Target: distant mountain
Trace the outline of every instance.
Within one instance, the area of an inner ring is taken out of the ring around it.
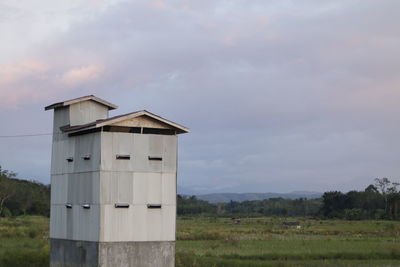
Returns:
[[[178,194],[187,196],[198,195],[202,193],[203,192],[199,192],[188,187],[183,187],[179,185],[177,185],[177,192]]]
[[[243,201],[260,200],[274,198],[294,199],[303,198],[312,199],[321,197],[322,193],[317,192],[299,191],[295,191],[290,193],[217,193],[197,195],[196,196],[198,199],[207,201],[211,203],[221,203],[233,201],[241,202]]]

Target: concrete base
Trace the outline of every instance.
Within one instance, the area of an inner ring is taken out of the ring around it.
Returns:
[[[117,266],[130,267],[134,267],[138,266],[143,267],[149,266],[166,267],[173,267],[175,264],[175,241],[144,242],[100,242],[78,241],[59,239],[51,239],[51,254],[50,267],[112,267]]]

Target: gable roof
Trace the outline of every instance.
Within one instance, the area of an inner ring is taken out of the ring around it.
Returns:
[[[156,121],[166,125],[176,130],[178,134],[183,133],[188,133],[189,129],[183,126],[156,115],[145,110],[141,110],[143,111],[139,111],[125,114],[112,117],[105,119],[98,120],[93,122],[81,125],[71,126],[67,125],[62,127],[60,127],[61,131],[68,133],[72,132],[76,132],[98,128],[111,125],[139,117],[146,116]]]
[[[87,95],[89,96],[85,96],[69,100],[61,102],[58,102],[51,105],[45,107],[45,110],[48,110],[57,108],[71,105],[77,103],[85,101],[91,100],[108,107],[109,110],[112,110],[118,108],[118,106],[111,103],[95,96],[93,95]]]

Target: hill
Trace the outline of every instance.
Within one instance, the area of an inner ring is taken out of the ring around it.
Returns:
[[[210,202],[211,203],[226,203],[232,201],[240,202],[245,201],[261,200],[273,198],[294,199],[304,198],[311,199],[320,198],[323,194],[318,192],[299,191],[295,191],[290,193],[217,193],[197,195],[196,196],[198,199]]]

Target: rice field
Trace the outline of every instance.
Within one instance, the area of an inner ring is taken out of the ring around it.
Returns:
[[[216,218],[182,218],[178,221],[177,230],[177,266],[400,266],[400,222],[386,221],[361,221],[321,220],[293,218],[288,219],[280,218],[255,218],[241,219],[239,225],[230,219]],[[284,222],[299,222],[299,227],[291,227],[284,224]]]
[[[198,218],[189,217],[177,219],[176,266],[400,266],[400,222],[394,221],[360,221],[322,220],[298,218],[241,218],[239,223],[228,218]],[[0,266],[48,266],[49,260],[48,218],[36,216],[23,216],[14,218],[0,218]],[[283,222],[299,222],[299,227],[286,226]]]

